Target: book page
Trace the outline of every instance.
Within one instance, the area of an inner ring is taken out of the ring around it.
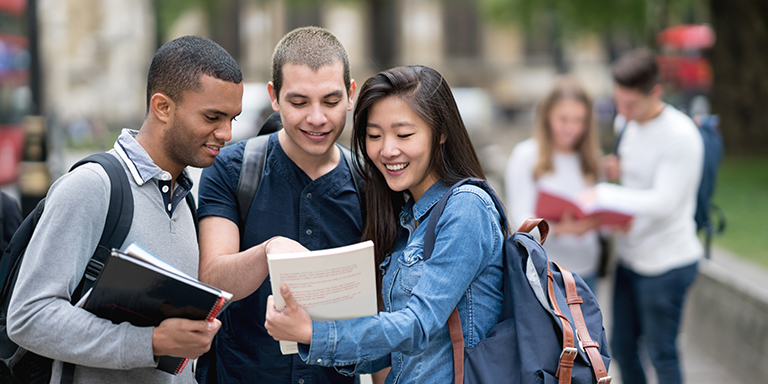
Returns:
[[[282,310],[286,305],[280,293],[280,287],[284,282],[288,285],[297,303],[305,308],[313,320],[323,321],[328,320],[341,320],[377,314],[377,310],[373,244],[370,240],[349,246],[319,251],[277,255],[273,254],[267,255],[269,264],[271,285],[273,290],[275,308]],[[297,352],[286,352],[281,341],[281,348],[284,354]]]

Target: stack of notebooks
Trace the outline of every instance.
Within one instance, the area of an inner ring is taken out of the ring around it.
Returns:
[[[156,326],[168,318],[180,318],[212,321],[231,299],[231,294],[203,283],[158,258],[135,243],[129,246],[123,251],[113,251],[92,289],[85,294],[78,304],[98,317],[110,320],[114,323],[128,322],[137,326]],[[189,359],[167,356],[159,356],[157,368],[168,373],[177,374],[183,371]]]

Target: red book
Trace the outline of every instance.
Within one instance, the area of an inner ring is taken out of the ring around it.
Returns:
[[[559,222],[568,211],[573,215],[574,219],[597,218],[599,226],[611,226],[624,225],[630,222],[633,217],[632,215],[614,210],[605,209],[600,207],[596,207],[592,209],[582,208],[575,202],[566,197],[541,190],[539,190],[535,209],[536,216],[555,222]]]

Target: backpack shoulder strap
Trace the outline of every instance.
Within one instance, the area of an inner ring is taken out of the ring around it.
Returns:
[[[270,135],[258,136],[247,140],[244,150],[240,174],[236,191],[240,230],[242,235],[244,224],[252,202],[258,188],[264,169],[266,163],[267,149]]]
[[[114,156],[108,153],[98,153],[81,160],[71,167],[71,171],[83,164],[92,162],[100,164],[106,171],[110,180],[110,194],[108,211],[103,231],[98,245],[86,268],[85,274],[72,295],[72,303],[76,302],[86,292],[92,287],[104,266],[113,248],[119,248],[127,236],[132,222],[134,205],[130,182],[120,161]],[[74,375],[75,365],[65,361],[62,372],[61,384],[74,383]]]
[[[134,203],[130,183],[122,164],[115,156],[107,153],[97,153],[78,162],[72,166],[71,171],[83,164],[92,162],[100,164],[108,174],[111,186],[108,211],[103,231],[97,248],[89,262],[84,276],[73,295],[73,303],[92,286],[102,269],[112,249],[121,247],[130,229],[133,217]]]
[[[194,199],[194,197],[191,192],[188,192],[185,197],[185,199],[190,209],[194,224],[195,228],[195,232],[199,240],[199,222],[197,214],[196,203]]]
[[[358,196],[362,216],[365,221],[366,214],[365,191],[363,177],[355,165],[354,156],[350,150],[344,146],[337,144],[348,166],[353,183]]]
[[[448,189],[437,203],[431,209],[432,211],[429,218],[425,235],[423,249],[423,261],[429,260],[434,249],[436,235],[435,231],[437,223],[443,212],[449,198],[452,194],[453,190],[465,184],[469,184],[477,186],[485,190],[491,197],[501,217],[502,230],[506,231],[508,221],[502,204],[500,200],[496,194],[486,181],[479,179],[467,178],[456,183]]]
[[[614,155],[618,155],[618,153],[619,145],[627,128],[629,121],[630,120],[626,120],[622,128],[616,137],[614,145],[613,152]]]

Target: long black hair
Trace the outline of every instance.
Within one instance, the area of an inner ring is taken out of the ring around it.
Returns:
[[[365,180],[367,216],[364,228],[364,239],[374,240],[377,266],[390,253],[396,241],[399,213],[405,202],[404,193],[391,190],[384,177],[367,154],[366,147],[366,132],[369,111],[372,106],[383,99],[392,96],[399,97],[423,120],[427,123],[432,132],[432,138],[429,170],[441,183],[450,184],[468,177],[484,179],[484,173],[459,112],[451,90],[444,78],[434,69],[423,66],[406,66],[389,69],[374,75],[363,84],[354,112],[353,136],[351,145],[354,152],[358,154],[355,166],[361,170]],[[382,276],[376,276],[379,284]],[[364,164],[358,163],[362,157]]]

